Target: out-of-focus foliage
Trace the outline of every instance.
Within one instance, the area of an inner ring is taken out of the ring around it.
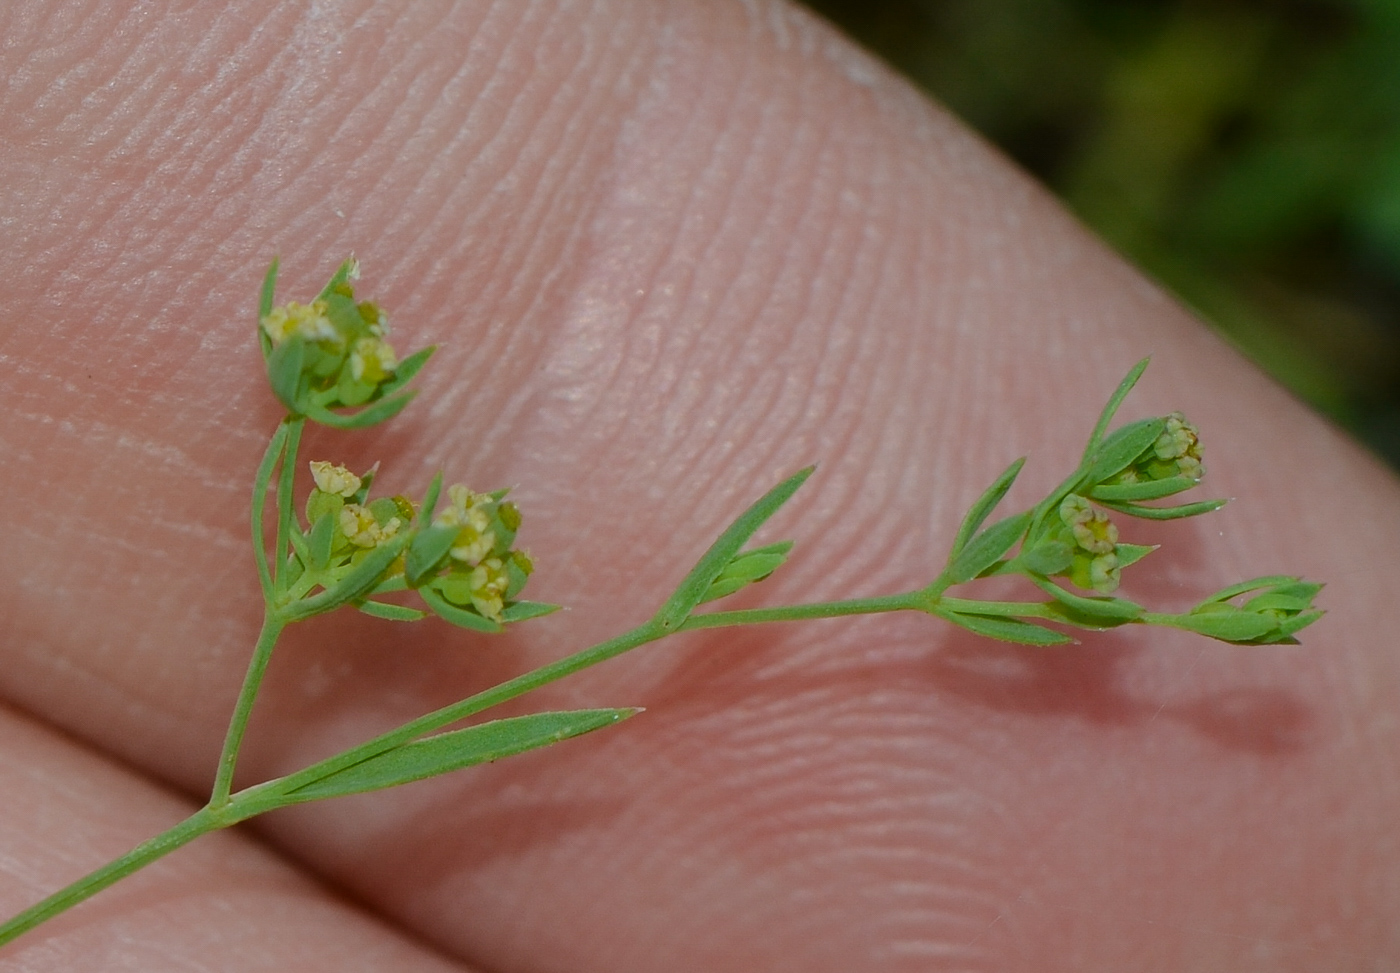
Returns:
[[[1295,391],[1354,430],[1400,466],[1400,0],[807,0],[812,7],[923,86],[1048,184],[1093,228],[1164,283]]]

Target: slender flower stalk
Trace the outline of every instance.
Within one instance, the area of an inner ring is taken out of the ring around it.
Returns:
[[[255,472],[250,529],[265,615],[219,757],[209,802],[189,818],[0,925],[0,946],[207,832],[286,806],[383,789],[522,753],[618,723],[641,711],[634,707],[545,712],[447,728],[557,680],[668,636],[705,629],[905,611],[935,616],[991,639],[1042,647],[1074,642],[1066,628],[1093,631],[1131,624],[1178,628],[1239,645],[1284,644],[1322,615],[1312,604],[1322,586],[1280,574],[1227,586],[1183,613],[1159,613],[1117,595],[1125,571],[1156,548],[1124,542],[1110,514],[1150,521],[1202,515],[1224,503],[1153,504],[1196,486],[1204,473],[1199,432],[1179,413],[1143,419],[1109,432],[1114,415],[1148,364],[1139,362],[1114,392],[1093,430],[1077,468],[1036,506],[985,525],[1023,468],[1018,459],[976,501],[962,521],[942,570],[922,589],[860,598],[729,611],[698,610],[768,577],[784,564],[794,544],[788,541],[747,548],[750,539],[814,472],[801,469],[769,491],[725,530],[649,620],[632,630],[489,688],[283,777],[235,789],[235,773],[245,733],[275,646],[286,627],[327,611],[350,609],[391,621],[414,622],[433,616],[486,636],[558,608],[522,598],[534,561],[514,544],[524,518],[503,489],[483,493],[452,483],[441,511],[442,475],[435,476],[421,498],[371,496],[377,468],[358,473],[323,458],[306,465],[312,485],[298,512],[296,480],[302,431],[308,421],[343,430],[387,422],[415,395],[405,387],[433,354],[430,347],[400,359],[388,342],[388,318],[375,303],[355,299],[356,263],[347,260],[312,302],[274,305],[277,263],[270,268],[261,293],[257,332],[273,394],[287,408]],[[1034,601],[995,601],[948,595],[952,588],[1007,574],[1019,576],[1048,598]],[[272,548],[267,549],[266,509],[270,497],[276,508]],[[416,595],[420,608],[383,596]]]

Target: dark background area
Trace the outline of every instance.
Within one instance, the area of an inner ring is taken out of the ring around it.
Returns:
[[[1395,466],[1400,468],[1400,0],[806,0],[807,4],[940,100],[1054,190],[1077,215],[1303,398],[1353,431]]]

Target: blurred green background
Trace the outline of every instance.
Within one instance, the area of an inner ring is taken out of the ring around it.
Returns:
[[[1347,427],[1400,469],[1400,0],[806,0],[810,6],[931,93],[1051,187],[1085,222],[1165,285],[1298,394]]]

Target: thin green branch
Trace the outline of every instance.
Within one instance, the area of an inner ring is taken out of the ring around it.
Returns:
[[[144,842],[127,854],[110,862],[13,917],[0,926],[0,946],[8,943],[27,931],[107,888],[116,882],[202,835],[231,823],[207,808],[203,808],[174,827]]]
[[[300,787],[409,742],[423,735],[520,696],[564,677],[622,654],[632,649],[672,634],[651,621],[628,632],[541,667],[416,719],[382,735],[302,770],[236,794],[236,800],[266,796],[269,800],[268,810],[283,803],[280,797]]]
[[[217,810],[229,804],[233,777],[240,748],[259,688],[274,646],[286,622],[269,606],[265,613],[263,626],[258,638],[227,732],[216,775],[209,804],[210,808]]]
[[[922,591],[879,597],[758,609],[714,612],[690,616],[676,631],[683,631],[761,623],[837,617],[907,610],[927,611],[928,600]]]

